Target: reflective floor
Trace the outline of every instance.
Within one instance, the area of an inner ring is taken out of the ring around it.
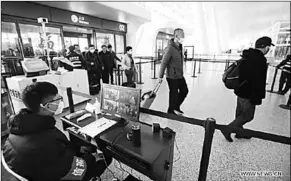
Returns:
[[[207,180],[220,181],[235,181],[239,180],[254,181],[285,181],[290,180],[290,146],[254,138],[247,140],[239,140],[234,138],[234,142],[230,143],[225,140],[220,131],[215,131],[211,152],[210,160],[207,177]],[[185,67],[185,76],[189,90],[189,94],[181,108],[185,112],[185,116],[202,119],[209,117],[215,118],[218,124],[227,124],[234,119],[234,115],[236,106],[236,97],[233,92],[225,88],[221,80],[221,76],[226,65],[222,63],[207,63],[205,62],[201,64],[201,74],[197,74],[196,78],[191,77],[193,74],[193,67],[192,62],[188,62]],[[176,131],[176,139],[177,147],[175,147],[174,160],[175,160],[172,177],[172,181],[191,181],[198,180],[199,169],[204,135],[204,130],[202,127],[165,119],[156,118],[156,120],[149,120],[146,115],[141,115],[141,121],[152,123],[152,121],[159,122],[162,127],[169,127]],[[280,135],[290,137],[290,111],[279,108],[278,105],[287,103],[289,92],[284,96],[272,93],[267,93],[262,105],[257,107],[254,120],[244,126],[246,128]],[[166,112],[168,104],[168,86],[166,81],[164,81],[153,104],[150,108]],[[151,79],[151,68],[148,63],[143,66],[143,80],[144,84],[138,86],[144,91],[153,89],[157,82],[157,79]],[[282,177],[246,177],[240,176],[240,171],[282,171]],[[127,173],[120,171],[118,162],[114,161],[109,168],[114,172],[117,177],[121,179],[126,177]],[[270,89],[273,78],[274,69],[269,66],[268,77],[268,84],[267,89]],[[143,180],[151,180],[122,165],[124,169]],[[105,180],[111,180],[112,176],[108,170],[101,176]],[[276,83],[274,90],[278,90],[278,83]],[[278,81],[280,73],[276,76]],[[4,178],[3,180],[9,180]]]

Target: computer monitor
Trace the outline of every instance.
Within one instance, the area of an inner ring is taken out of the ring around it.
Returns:
[[[121,86],[105,84],[103,82],[101,90],[101,112],[117,115],[126,120],[128,120],[138,122],[139,120],[140,109],[141,91],[140,89],[131,88],[127,87],[121,87]]]

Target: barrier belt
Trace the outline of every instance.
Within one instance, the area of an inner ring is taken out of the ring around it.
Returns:
[[[254,137],[265,140],[276,142],[289,145],[291,144],[291,138],[268,133],[246,129],[244,129],[236,127],[226,125],[222,125],[217,124],[215,125],[215,129],[216,129],[224,131],[228,131],[233,133],[246,134],[252,137]],[[152,115],[161,117],[178,121],[195,125],[203,126],[204,128],[205,120],[202,120],[191,118],[180,116],[169,114],[162,112],[149,109],[141,108],[140,107],[140,112],[145,113]]]
[[[155,62],[156,61],[147,61],[143,62],[137,62],[134,64],[143,64]]]
[[[215,126],[215,130],[216,129],[224,131],[229,131],[233,133],[245,134],[249,136],[253,137],[270,141],[281,143],[289,145],[291,144],[291,138],[289,137],[281,136],[269,133],[268,133],[257,131],[246,129],[244,129],[232,126],[222,125],[216,124]]]
[[[206,120],[202,120],[191,118],[170,114],[158,111],[144,108],[140,108],[140,112],[152,115],[157,116],[164,118],[170,119],[186,123],[197,125],[204,127],[205,121]]]

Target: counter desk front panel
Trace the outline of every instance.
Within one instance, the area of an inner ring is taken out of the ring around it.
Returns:
[[[75,71],[63,73],[62,75],[50,74],[46,74],[48,75],[34,77],[16,76],[8,78],[7,79],[7,83],[10,95],[11,95],[13,105],[16,113],[21,109],[26,107],[25,106],[21,100],[21,95],[26,86],[32,83],[35,78],[37,82],[46,81],[44,82],[49,82],[55,85],[58,89],[59,94],[63,97],[64,101],[64,105],[66,109],[69,105],[66,91],[65,90],[61,90],[60,87],[70,87],[73,89],[72,90],[87,94],[89,94],[89,86],[87,74],[86,70],[73,70]],[[73,95],[73,99],[75,105],[76,104],[86,101],[88,99],[79,96]]]

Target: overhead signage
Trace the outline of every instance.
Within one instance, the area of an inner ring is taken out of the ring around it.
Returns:
[[[124,24],[120,24],[119,27],[120,32],[121,31],[125,31],[125,25]]]
[[[127,29],[126,24],[112,21],[107,20],[103,20],[102,22],[102,26],[104,30],[105,29],[117,31],[126,32]]]
[[[87,21],[86,21],[84,16],[78,16],[74,14],[72,14],[71,17],[72,22],[74,23],[78,23],[87,25],[91,24]]]
[[[67,11],[53,8],[52,7],[51,12],[52,22],[57,22],[69,24],[79,26],[91,27],[101,29],[111,30],[116,31],[123,32],[127,32],[127,25],[124,23],[117,22],[103,19],[96,17],[84,15],[74,12]]]
[[[102,28],[101,19],[88,16],[77,13],[67,11],[56,9],[51,9],[51,14],[52,20],[53,22],[57,22],[69,24],[81,26],[92,27],[98,28]]]

